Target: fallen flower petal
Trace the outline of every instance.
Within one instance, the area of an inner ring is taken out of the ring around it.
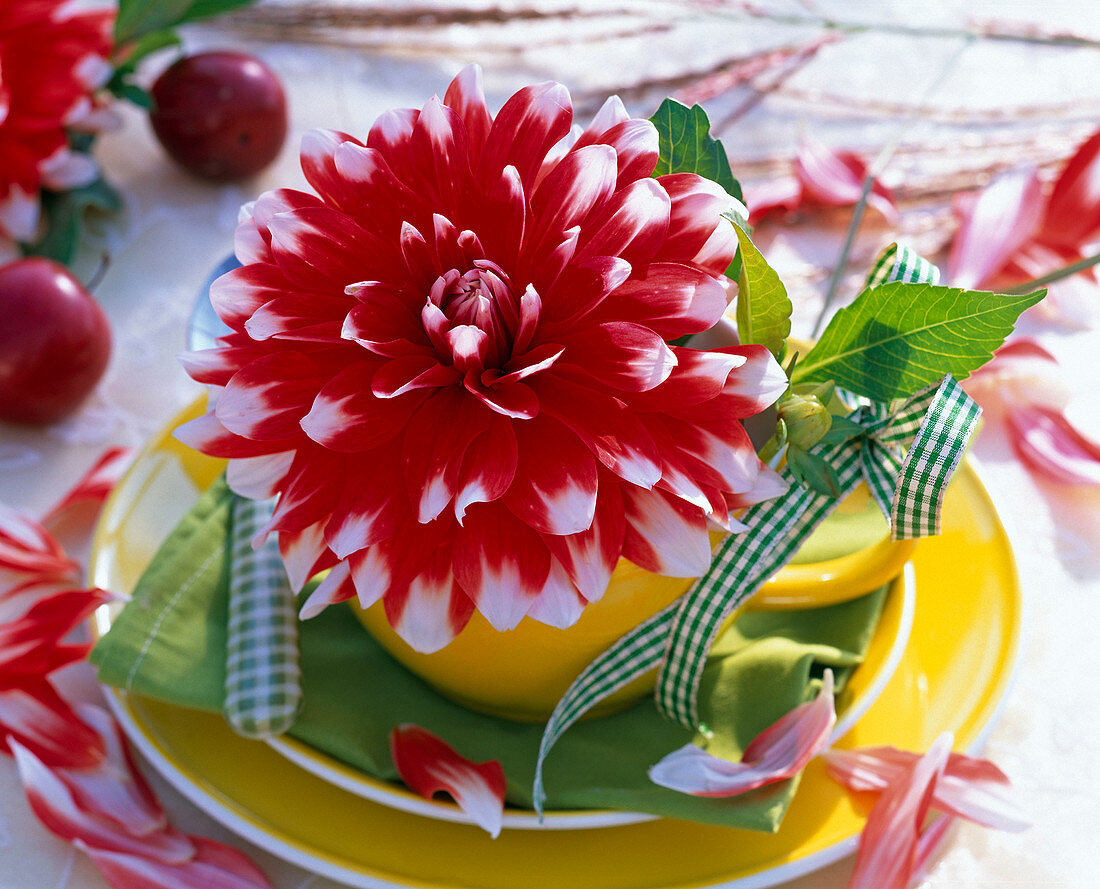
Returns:
[[[987,827],[1015,832],[1025,829],[1030,825],[1009,794],[1011,786],[1008,778],[997,766],[987,760],[953,752],[949,756],[943,775],[935,787],[931,807],[937,811],[962,818]],[[918,754],[889,747],[874,747],[851,751],[830,750],[822,754],[831,776],[850,790],[882,793],[920,758]]]
[[[440,791],[448,793],[471,819],[495,838],[499,835],[502,825],[506,781],[503,769],[498,761],[474,763],[460,755],[441,738],[414,724],[404,724],[393,728],[390,737],[390,747],[395,766],[405,784],[428,800]]]
[[[38,758],[52,767],[95,767],[104,760],[105,749],[102,741],[95,732],[83,724],[66,702],[59,696],[48,679],[42,678],[23,679],[19,686],[0,689],[0,750],[7,750],[17,742],[27,748]]]
[[[86,853],[109,884],[116,889],[271,889],[271,884],[263,873],[241,851],[205,838],[189,837],[195,848],[194,856],[183,862],[173,864],[136,854],[130,854],[94,848],[77,839],[73,844]]]
[[[932,800],[934,789],[946,765],[953,739],[951,733],[945,733],[936,740],[928,752],[909,765],[888,785],[872,808],[861,836],[855,868],[847,889],[908,889],[917,864],[917,851],[923,824]]]
[[[1046,240],[1053,244],[1074,248],[1094,240],[1100,233],[1100,130],[1081,144],[1059,175],[1049,199],[1043,221],[1043,229]]]
[[[124,853],[169,864],[178,864],[189,860],[194,854],[194,847],[188,838],[170,828],[156,833],[137,836],[120,827],[119,823],[83,807],[62,778],[29,750],[14,740],[9,741],[29,803],[36,816],[52,832],[70,842],[81,841],[94,849]]]
[[[1017,455],[1030,469],[1054,482],[1072,485],[1100,485],[1100,445],[1081,434],[1062,413],[1041,407],[1027,406],[1010,409],[1006,421],[1012,432],[1011,443]]]
[[[84,530],[88,530],[98,510],[130,463],[131,449],[123,447],[114,447],[105,451],[85,474],[61,500],[53,506],[40,523],[52,533],[56,534],[60,525],[82,525]]]
[[[67,557],[60,545],[42,524],[0,502],[0,568],[16,572],[24,572],[37,578],[77,579],[80,569],[76,562]]]
[[[826,744],[836,720],[832,670],[826,670],[821,690],[814,700],[796,707],[758,735],[746,748],[741,761],[736,763],[713,756],[694,744],[689,744],[669,754],[649,770],[649,778],[660,786],[702,797],[732,797],[766,785],[790,778],[799,773]]]
[[[977,195],[962,195],[955,201],[955,212],[961,222],[952,244],[947,267],[948,277],[954,286],[972,289],[991,279],[1036,232],[1043,209],[1042,185],[1035,168],[1026,168],[1001,175]]]

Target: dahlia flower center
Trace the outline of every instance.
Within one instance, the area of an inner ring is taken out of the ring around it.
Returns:
[[[515,351],[525,329],[523,299],[517,297],[506,273],[488,260],[476,260],[473,268],[463,272],[453,268],[436,279],[429,294],[426,310],[438,320],[444,321],[446,328],[447,356],[458,366],[474,363],[482,369],[501,367]]]

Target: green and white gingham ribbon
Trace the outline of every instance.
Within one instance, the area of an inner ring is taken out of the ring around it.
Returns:
[[[298,626],[294,595],[275,540],[271,538],[256,550],[252,544],[255,535],[272,517],[275,501],[256,501],[238,497],[233,502],[229,595],[224,715],[234,731],[245,737],[259,739],[280,735],[291,727],[301,709],[303,700],[298,652]]]
[[[725,539],[708,571],[686,595],[630,632],[587,667],[566,692],[548,722],[541,742],[534,783],[535,808],[541,812],[543,801],[543,763],[553,745],[585,712],[632,680],[661,665],[655,695],[657,706],[666,716],[690,729],[698,726],[697,693],[706,658],[721,625],[732,612],[790,558],[839,501],[798,485],[786,470],[782,470],[789,487],[783,496],[751,507],[741,518],[749,531]],[[890,407],[867,402],[856,408],[847,418],[863,426],[864,433],[842,444],[814,449],[834,467],[842,497],[865,478],[881,509],[890,516],[894,539],[938,532],[938,509],[946,486],[981,412],[952,377],[945,377],[942,382]],[[868,288],[892,280],[935,281],[939,271],[908,248],[894,244],[881,255],[867,281]],[[903,461],[899,452],[911,441],[909,450]]]

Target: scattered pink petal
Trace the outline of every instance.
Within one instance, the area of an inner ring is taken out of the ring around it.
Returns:
[[[961,222],[952,245],[947,267],[948,277],[955,287],[974,288],[990,280],[1036,232],[1043,209],[1042,186],[1035,168],[1026,168],[999,176],[974,199],[957,201],[955,208]]]
[[[1073,485],[1100,485],[1100,445],[1081,434],[1061,412],[1037,406],[1022,406],[1009,409],[1007,423],[1012,432],[1011,443],[1020,460],[1031,470],[1057,483]]]
[[[1064,168],[1056,181],[1048,202],[1043,222],[1044,237],[1048,242],[1069,247],[1078,247],[1095,239],[1100,233],[1100,130],[1081,144]]]
[[[0,502],[0,569],[27,573],[41,579],[53,577],[76,579],[79,575],[79,567],[72,559],[68,558],[59,544],[43,525]]]
[[[924,828],[918,841],[915,859],[913,877],[910,884],[916,884],[926,875],[933,857],[938,853],[945,843],[948,832],[955,822],[954,817],[942,815],[935,818]]]
[[[949,757],[942,776],[935,786],[931,807],[939,812],[963,818],[987,827],[1015,832],[1026,829],[1029,823],[1010,796],[1011,783],[1001,770],[987,760],[952,752]],[[852,790],[881,793],[906,773],[920,757],[916,754],[891,747],[875,747],[851,751],[831,750],[823,754],[830,774],[837,781]]]
[[[82,806],[61,776],[18,742],[9,741],[28,800],[34,813],[50,831],[70,842],[81,841],[92,848],[125,853],[175,865],[189,860],[194,853],[194,847],[186,837],[171,829],[152,834],[135,835],[124,828],[118,822]]]
[[[105,755],[103,743],[97,734],[82,723],[69,706],[58,694],[47,678],[23,680],[20,686],[0,689],[0,750],[8,750],[18,743],[30,751],[37,761],[48,763],[50,767],[94,767],[101,763]]]
[[[814,700],[796,707],[758,735],[746,748],[741,761],[736,763],[713,756],[694,744],[689,744],[669,754],[649,770],[649,778],[660,786],[702,797],[732,797],[766,785],[790,778],[799,773],[826,744],[836,720],[832,670],[826,670],[821,690]]]
[[[100,507],[129,464],[131,450],[123,447],[114,447],[105,451],[81,479],[76,484],[43,518],[42,525],[53,533],[57,533],[57,526],[63,523],[68,526],[80,523],[85,531],[89,530],[92,522]]]
[[[391,753],[399,775],[411,789],[428,799],[440,791],[448,793],[468,816],[494,838],[499,835],[502,825],[506,781],[503,769],[498,761],[474,763],[460,755],[441,738],[416,725],[404,724],[393,728],[390,737]]]
[[[927,753],[906,766],[888,785],[872,808],[861,836],[855,868],[847,889],[908,889],[917,865],[917,851],[923,825],[932,801],[934,789],[946,765],[953,739],[949,732],[938,738]]]
[[[195,849],[194,856],[181,863],[168,863],[138,854],[97,849],[77,839],[74,844],[88,855],[108,883],[115,889],[271,889],[271,884],[263,873],[241,852],[231,847],[201,837],[190,837]]]

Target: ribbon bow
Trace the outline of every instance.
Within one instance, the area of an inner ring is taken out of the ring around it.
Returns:
[[[718,550],[707,573],[685,595],[626,634],[584,670],[563,696],[549,719],[541,742],[534,783],[535,808],[541,813],[544,796],[542,785],[543,761],[557,739],[590,708],[637,677],[660,666],[654,700],[662,714],[689,729],[698,727],[697,693],[706,658],[720,628],[731,613],[792,557],[796,551],[840,500],[798,485],[784,468],[788,489],[781,497],[751,506],[741,518],[748,531],[728,537]],[[941,382],[890,406],[864,401],[845,418],[860,427],[860,432],[837,444],[820,445],[813,450],[833,466],[842,498],[864,479],[889,520],[893,540],[938,533],[941,498],[980,416],[980,409],[948,375]],[[893,245],[881,256],[868,280],[868,287],[892,280],[934,279],[935,268],[906,248]]]

